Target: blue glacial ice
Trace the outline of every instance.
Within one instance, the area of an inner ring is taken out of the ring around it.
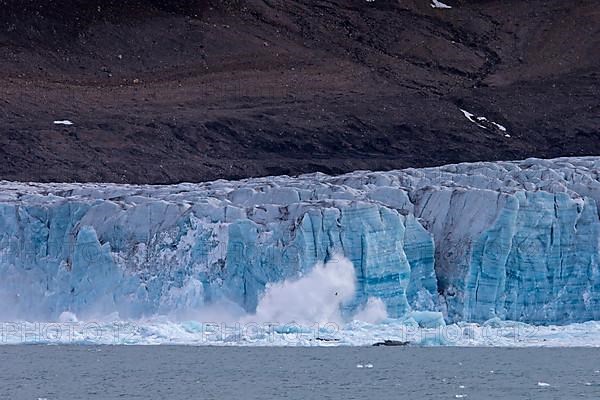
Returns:
[[[353,316],[375,298],[384,305],[389,317],[427,323],[438,320],[440,311],[448,324],[462,321],[481,322],[495,318],[538,324],[563,324],[600,319],[599,221],[600,181],[600,158],[531,159],[517,162],[469,163],[433,168],[378,172],[361,171],[334,177],[321,174],[160,186],[101,184],[55,184],[0,182],[0,301],[3,319],[56,320],[66,311],[83,318],[118,313],[119,318],[145,318],[158,315],[186,315],[214,304],[227,304],[243,313],[254,314],[267,286],[308,275],[314,267],[342,255],[351,260],[357,280],[353,296],[342,303],[342,315]]]

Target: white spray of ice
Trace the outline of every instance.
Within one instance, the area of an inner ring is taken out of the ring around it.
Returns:
[[[226,299],[222,299],[210,304],[205,304],[199,307],[184,308],[177,313],[170,313],[161,317],[169,321],[195,321],[232,324],[238,322],[242,323],[297,324],[304,326],[323,325],[331,323],[340,324],[344,322],[341,313],[341,306],[354,298],[356,291],[356,280],[355,269],[351,261],[341,256],[334,256],[329,262],[316,264],[307,274],[295,279],[288,279],[282,282],[267,284],[264,292],[260,299],[254,314],[246,314],[240,306]],[[388,317],[385,305],[381,299],[372,297],[349,319],[375,324],[384,320]],[[65,311],[57,318],[61,322],[79,322],[78,318],[73,312]],[[202,290],[196,290],[194,295],[201,294]],[[185,302],[191,305],[195,302]]]
[[[76,314],[68,311],[65,311],[61,313],[58,319],[60,323],[74,322],[78,322],[78,318],[77,318]]]
[[[258,304],[255,315],[248,317],[254,322],[289,323],[293,322],[304,325],[332,323],[337,323],[342,321],[340,310],[340,306],[353,298],[356,288],[356,279],[353,265],[349,260],[343,257],[335,256],[325,264],[317,264],[307,275],[295,280],[286,280],[282,282],[268,285]]]
[[[366,304],[361,308],[358,311],[354,316],[353,319],[365,322],[372,324],[376,324],[384,320],[388,317],[386,307],[382,300],[378,298],[369,298]]]

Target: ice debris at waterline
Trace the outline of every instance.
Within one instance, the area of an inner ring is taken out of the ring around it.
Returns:
[[[390,319],[377,324],[371,324],[355,321],[339,325],[335,324],[303,326],[292,323],[284,325],[249,323],[230,323],[186,321],[174,322],[162,317],[131,321],[106,320],[51,323],[27,322],[0,322],[0,344],[61,344],[156,345],[169,344],[173,345],[218,346],[371,346],[387,342],[404,346],[483,346],[506,347],[600,347],[600,323],[596,321],[557,326],[535,326],[518,322],[494,320],[482,324],[461,322],[434,328],[421,328],[401,319]]]
[[[459,321],[514,320],[538,324],[562,324],[600,319],[599,220],[597,203],[600,198],[599,157],[509,162],[485,162],[386,172],[357,172],[335,177],[317,174],[164,186],[143,186],[108,184],[52,184],[0,182],[0,299],[2,319],[56,321],[65,311],[83,320],[117,313],[120,318],[149,318],[163,314],[181,320],[211,314],[241,316],[262,314],[259,302],[269,284],[274,290],[309,275],[314,267],[339,254],[351,260],[356,278],[351,298],[340,301],[340,318],[347,322],[367,308],[383,304],[387,317],[404,319],[416,311],[422,325],[442,312],[448,324]],[[286,307],[302,307],[304,299],[292,294]],[[267,317],[286,314],[280,309],[271,308]]]

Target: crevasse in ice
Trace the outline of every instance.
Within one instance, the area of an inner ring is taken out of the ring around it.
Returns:
[[[402,317],[413,311],[442,311],[448,321],[481,321],[493,318],[519,320],[534,323],[567,323],[600,318],[600,273],[598,265],[600,228],[598,212],[600,157],[448,165],[444,167],[383,172],[357,172],[335,177],[318,174],[164,186],[144,186],[105,184],[51,184],[0,182],[0,301],[5,307],[3,318],[54,319],[64,311],[90,316],[118,312],[121,317],[137,317],[181,312],[223,300],[234,302],[248,312],[254,311],[266,284],[306,274],[317,262],[327,262],[341,253],[352,261],[357,275],[357,293],[344,311],[351,313],[372,298],[381,298],[391,317]]]

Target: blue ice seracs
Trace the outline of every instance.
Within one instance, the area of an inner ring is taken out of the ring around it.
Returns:
[[[332,177],[320,174],[164,186],[146,186],[103,184],[47,184],[0,182],[0,298],[6,318],[55,319],[66,310],[83,317],[113,313],[132,318],[161,314],[184,313],[220,301],[233,302],[247,312],[253,312],[267,284],[306,274],[316,263],[329,261],[335,254],[342,254],[353,262],[357,279],[356,295],[343,311],[349,316],[373,296],[382,300],[390,317],[406,318],[413,312],[441,311],[448,321],[484,321],[494,317],[542,324],[600,320],[599,220],[600,182],[600,157],[448,165],[434,168],[381,172],[358,172]]]

